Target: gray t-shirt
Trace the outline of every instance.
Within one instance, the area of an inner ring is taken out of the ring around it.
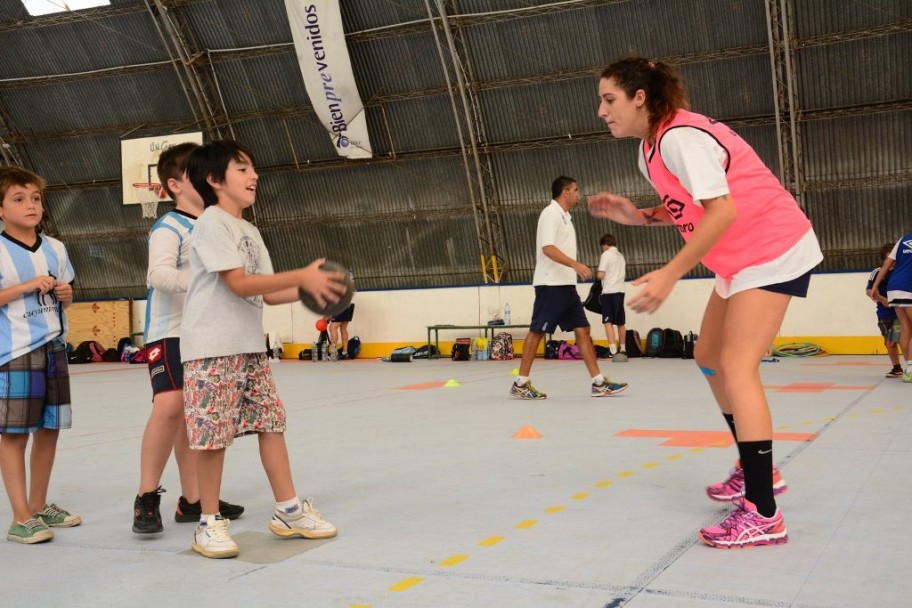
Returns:
[[[273,269],[267,249],[257,228],[245,220],[234,217],[217,206],[209,206],[201,215],[195,224],[189,257],[190,279],[185,301],[180,337],[181,361],[240,354],[265,352],[266,347],[262,323],[263,309],[263,296],[239,297],[228,288],[218,272],[242,267],[247,274],[273,274]]]

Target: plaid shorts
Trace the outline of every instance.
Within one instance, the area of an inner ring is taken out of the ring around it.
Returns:
[[[231,445],[235,437],[262,432],[284,432],[286,427],[286,411],[277,393],[265,353],[253,353],[200,359],[184,362],[184,384],[183,389],[185,416],[190,448],[198,450],[208,450],[225,448]]]
[[[50,342],[11,361],[0,367],[0,433],[32,433],[42,429],[70,429],[72,421],[71,404],[67,354],[64,343],[57,338]]]

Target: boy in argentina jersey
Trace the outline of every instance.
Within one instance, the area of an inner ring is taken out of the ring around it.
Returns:
[[[54,538],[52,527],[71,527],[81,524],[81,518],[46,500],[60,429],[71,428],[70,390],[65,342],[67,327],[63,309],[72,302],[75,274],[64,246],[60,241],[39,233],[38,228],[43,216],[43,179],[31,172],[17,167],[0,167],[0,215],[5,227],[0,237],[0,469],[12,509],[12,522],[7,535],[8,540],[25,544],[45,542]],[[25,454],[30,434],[33,438],[28,470],[29,482],[27,487]]]

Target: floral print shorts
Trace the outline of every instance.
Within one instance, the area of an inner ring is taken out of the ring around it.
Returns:
[[[284,432],[286,427],[286,411],[277,393],[265,352],[208,358],[184,362],[184,384],[183,389],[185,416],[190,448],[198,450],[209,450],[225,448],[231,445],[235,437],[252,433],[269,432]]]

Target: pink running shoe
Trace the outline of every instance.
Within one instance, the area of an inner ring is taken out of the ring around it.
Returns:
[[[744,473],[739,459],[735,466],[731,471],[728,479],[722,482],[711,485],[706,488],[706,493],[711,500],[718,502],[731,502],[734,498],[743,496],[744,490]],[[781,476],[777,466],[773,464],[773,492],[775,497],[789,489],[787,484]]]
[[[763,517],[757,510],[754,504],[742,497],[736,497],[733,501],[735,508],[719,525],[701,529],[698,535],[702,542],[714,548],[729,549],[775,544],[783,544],[788,542],[788,535],[781,512],[778,508],[773,516],[769,518]]]

